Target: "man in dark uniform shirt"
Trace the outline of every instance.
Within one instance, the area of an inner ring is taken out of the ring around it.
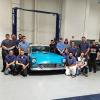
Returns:
[[[3,67],[2,72],[6,71],[5,70],[6,65],[4,60],[5,60],[6,55],[8,54],[9,50],[11,50],[15,47],[11,45],[10,35],[8,34],[6,34],[5,37],[6,39],[3,40],[1,44],[2,50],[2,55],[3,63]]]
[[[18,49],[18,43],[17,38],[15,34],[12,34],[11,37],[11,46],[14,46],[13,50],[15,55],[17,56],[19,54]]]
[[[27,76],[27,72],[29,64],[29,60],[28,56],[24,55],[24,49],[23,51],[21,48],[20,53],[17,57],[16,62],[16,66],[19,74],[22,74],[23,76]]]
[[[13,52],[14,51],[10,50],[9,53],[5,58],[6,68],[4,74],[7,75],[10,73],[13,74],[15,67],[16,57]]]
[[[83,36],[82,39],[82,41],[79,46],[80,50],[81,53],[82,51],[85,55],[87,60],[90,47],[89,44],[86,39],[87,38]]]
[[[93,41],[93,43],[91,47],[90,46],[89,59],[89,72],[91,72],[93,70],[94,73],[96,73],[96,60],[97,56],[98,48],[96,45],[95,41]]]
[[[69,48],[69,52],[72,52],[75,57],[77,56],[77,53],[78,49],[76,45],[75,46],[75,41],[74,43],[72,40],[71,45]]]

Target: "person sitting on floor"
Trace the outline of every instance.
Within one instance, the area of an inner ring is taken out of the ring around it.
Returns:
[[[85,56],[85,55],[82,51],[80,57],[78,57],[78,63],[77,61],[78,71],[80,71],[80,74],[81,72],[84,76],[88,77],[88,73],[87,62]]]
[[[66,65],[66,69],[65,74],[69,76],[70,75],[71,75],[73,79],[76,75],[77,64],[77,60],[76,59],[73,55],[74,54],[70,52],[69,55],[66,60],[67,64]]]
[[[6,68],[4,72],[5,75],[7,75],[11,73],[12,75],[15,67],[15,65],[16,57],[13,52],[14,51],[10,50],[9,53],[5,58]]]
[[[20,53],[17,57],[16,61],[16,65],[18,73],[19,74],[21,74],[23,76],[27,76],[27,73],[29,64],[29,60],[28,55],[27,57],[24,53],[24,49],[23,51],[21,48]]]

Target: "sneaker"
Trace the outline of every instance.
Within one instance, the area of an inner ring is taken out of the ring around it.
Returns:
[[[88,77],[88,74],[83,73],[84,76],[87,77]]]
[[[6,70],[2,69],[1,72],[4,72]]]
[[[11,70],[9,69],[11,68],[7,68],[6,70],[5,68],[4,74],[7,75],[9,74]]]
[[[75,75],[70,76],[73,78],[74,78],[77,76]]]

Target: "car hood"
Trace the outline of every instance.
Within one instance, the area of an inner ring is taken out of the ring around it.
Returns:
[[[36,59],[36,63],[39,64],[62,64],[63,62],[64,57],[56,54],[54,53],[49,52],[45,52],[41,51],[43,52],[37,51],[38,52],[34,52],[30,53],[30,56],[31,62],[34,57]]]

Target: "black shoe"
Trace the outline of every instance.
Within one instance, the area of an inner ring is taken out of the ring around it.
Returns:
[[[88,71],[91,72],[93,71]]]
[[[88,74],[82,73],[85,77],[88,77]]]
[[[77,76],[75,75],[71,75],[72,78],[75,78]]]
[[[6,70],[2,69],[1,72],[4,72]]]
[[[23,77],[27,77],[27,75],[22,74]]]

